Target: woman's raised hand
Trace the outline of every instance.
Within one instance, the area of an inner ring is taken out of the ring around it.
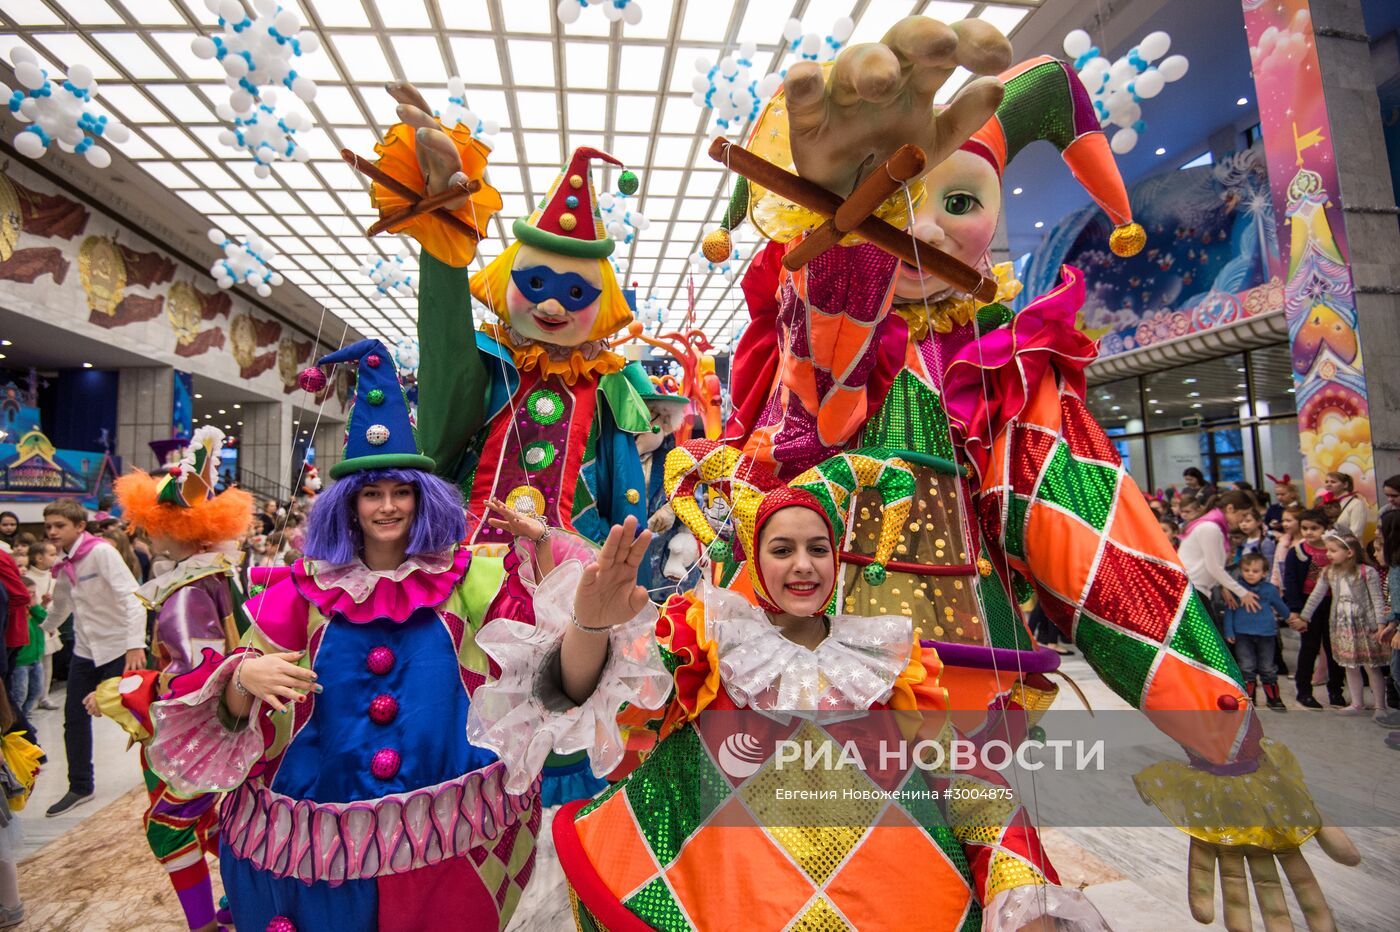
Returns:
[[[653,536],[647,529],[637,534],[638,520],[633,516],[627,518],[623,524],[612,528],[599,554],[583,571],[575,598],[575,619],[585,628],[607,628],[626,622],[642,611],[649,604],[648,589],[637,584],[638,570]]]
[[[533,541],[538,541],[544,533],[546,524],[538,518],[525,515],[493,497],[487,500],[486,507],[493,516],[487,517],[487,524],[518,538],[523,538]]]

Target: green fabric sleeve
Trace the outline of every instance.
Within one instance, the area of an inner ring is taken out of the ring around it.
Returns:
[[[418,329],[419,349],[417,439],[421,451],[435,460],[437,473],[452,482],[459,481],[467,451],[486,417],[489,375],[476,344],[467,269],[449,267],[424,251],[420,251],[420,276]]]

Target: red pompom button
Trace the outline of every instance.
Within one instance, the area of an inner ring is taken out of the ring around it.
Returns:
[[[399,705],[397,701],[392,695],[381,694],[374,697],[369,706],[369,718],[378,725],[387,725],[395,719],[399,711]]]
[[[381,357],[377,354],[371,354],[365,357],[365,363],[371,368],[378,368],[381,363]]]
[[[391,671],[395,665],[396,659],[393,651],[386,646],[379,646],[370,650],[366,660],[369,671],[377,675],[385,675]]]
[[[391,748],[382,748],[374,753],[371,763],[371,772],[374,777],[380,780],[390,780],[398,774],[401,764],[401,757],[398,751]]]

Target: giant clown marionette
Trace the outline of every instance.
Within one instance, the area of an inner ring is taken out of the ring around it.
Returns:
[[[897,23],[880,42],[850,46],[831,65],[795,64],[756,124],[747,149],[763,160],[738,187],[724,227],[748,218],[770,241],[744,278],[752,319],[735,354],[729,441],[787,479],[843,450],[876,445],[894,451],[916,476],[915,508],[891,559],[877,559],[883,521],[878,508],[858,505],[841,556],[845,567],[836,610],[870,616],[910,614],[960,686],[951,698],[958,709],[1021,708],[1035,720],[1054,699],[1057,655],[1034,644],[1019,605],[1033,595],[1109,686],[1183,746],[1190,763],[1156,765],[1138,777],[1139,792],[1191,837],[1192,912],[1209,922],[1213,884],[1204,883],[1219,862],[1229,924],[1249,911],[1244,875],[1225,876],[1248,853],[1260,908],[1277,921],[1277,859],[1294,885],[1312,928],[1328,928],[1330,914],[1298,848],[1313,836],[1333,859],[1354,864],[1357,852],[1339,829],[1322,826],[1290,752],[1264,738],[1235,664],[1143,496],[1083,401],[1095,345],[1074,327],[1086,290],[1081,272],[1066,266],[1061,284],[1014,314],[1007,305],[1021,286],[987,259],[1001,207],[1001,174],[1013,155],[1038,138],[1050,141],[1116,226],[1109,244],[1116,255],[1134,255],[1145,241],[1086,91],[1069,65],[1044,56],[1010,67],[1011,45],[988,24],[971,19],[949,26],[920,16]],[[919,146],[932,170],[879,205],[873,214],[997,282],[995,299],[980,302],[931,270],[930,248],[914,264],[850,235],[796,269],[784,264],[826,217],[772,189],[783,169],[852,203],[864,183],[905,143]],[[978,74],[944,108],[933,106],[934,95],[957,66]],[[1231,824],[1206,826],[1193,812],[1216,805]]]
[[[459,128],[447,132],[411,85],[391,86],[401,121],[378,148],[380,169],[434,197],[476,180],[476,193],[448,204],[456,221],[444,224],[439,213],[427,212],[388,229],[413,235],[421,245],[418,335],[420,346],[418,436],[423,452],[435,459],[439,475],[461,485],[470,510],[469,537],[473,543],[507,542],[507,534],[481,520],[488,499],[501,499],[520,512],[538,515],[548,524],[599,541],[611,525],[632,515],[645,520],[644,483],[634,435],[650,430],[648,410],[621,372],[626,360],[608,349],[608,338],[633,320],[608,259],[615,245],[599,221],[589,166],[593,160],[622,164],[594,148],[578,148],[532,216],[514,221],[515,241],[483,270],[469,277],[467,269],[490,215],[501,206],[499,195],[482,182],[486,148]],[[378,183],[371,193],[387,218],[400,204]],[[473,329],[473,297],[499,321]]]

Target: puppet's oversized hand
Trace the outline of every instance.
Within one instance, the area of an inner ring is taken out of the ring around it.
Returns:
[[[1003,85],[994,78],[976,78],[964,86],[945,109],[936,112],[933,97],[958,65],[977,75],[993,75],[1011,65],[1011,43],[984,20],[968,19],[949,26],[927,17],[911,16],[894,25],[879,43],[852,44],[840,53],[826,81],[821,65],[806,61],[791,66],[784,81],[792,156],[799,175],[844,197],[869,173],[903,145],[912,143],[924,151],[929,169],[941,162],[992,116],[1003,97]]]
[[[432,115],[432,108],[413,84],[405,82],[386,84],[386,89],[397,103],[396,112],[400,120],[416,130],[416,149],[420,166],[426,180],[426,195],[434,195],[447,190],[452,184],[468,182],[467,176],[462,170],[461,156],[457,148]],[[465,194],[460,200],[454,200],[445,205],[450,210],[458,210],[468,201]]]
[[[1190,844],[1189,863],[1189,899],[1192,915],[1199,922],[1208,924],[1214,921],[1215,884],[1217,871],[1220,879],[1224,925],[1233,932],[1252,930],[1250,881],[1265,930],[1289,930],[1293,929],[1279,872],[1281,867],[1304,916],[1309,932],[1335,932],[1337,926],[1316,878],[1300,850],[1296,848],[1276,852],[1253,846],[1229,846],[1210,843],[1193,837]],[[1334,861],[1349,866],[1359,864],[1360,857],[1346,833],[1336,826],[1323,826],[1315,836],[1323,851]]]

